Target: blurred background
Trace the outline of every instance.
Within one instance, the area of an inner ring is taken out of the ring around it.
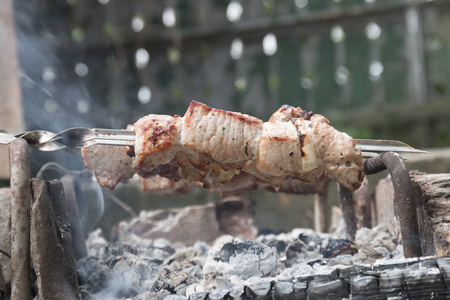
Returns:
[[[445,147],[450,143],[450,1],[400,0],[189,0],[37,0],[2,0],[0,7],[5,48],[17,49],[17,68],[10,64],[16,58],[12,51],[0,53],[1,82],[18,76],[19,93],[3,91],[0,104],[3,108],[1,127],[10,131],[42,129],[56,132],[74,126],[113,128],[123,128],[149,113],[184,115],[191,100],[197,100],[213,107],[246,113],[265,120],[284,103],[325,115],[336,128],[356,138],[373,138],[401,140],[417,148]],[[260,226],[287,229],[296,226],[310,227],[312,223],[312,201],[286,195],[258,192],[248,197],[273,199],[267,202],[257,201],[258,206],[268,205],[256,215]],[[139,195],[124,186],[125,194],[133,193],[132,201],[135,208],[161,207],[170,203],[198,203],[218,199],[218,195],[196,191],[189,196],[173,196]],[[63,152],[32,154],[32,176],[45,162],[56,161],[71,169],[82,169],[83,163],[79,156]],[[15,125],[18,110],[23,119]],[[276,209],[282,210],[277,216]]]

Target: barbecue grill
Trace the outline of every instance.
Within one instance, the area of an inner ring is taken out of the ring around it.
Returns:
[[[404,161],[398,154],[391,152],[384,152],[366,160],[364,164],[364,172],[369,175],[387,169],[390,173],[394,191],[394,203],[399,221],[404,255],[405,259],[389,260],[370,265],[361,264],[342,266],[321,274],[298,276],[294,279],[283,280],[279,277],[270,277],[264,276],[258,281],[246,281],[247,285],[241,286],[237,283],[233,288],[205,290],[185,289],[185,295],[176,299],[239,299],[260,299],[270,296],[276,299],[300,299],[347,298],[358,299],[363,297],[376,299],[387,297],[411,298],[420,297],[445,298],[447,294],[447,285],[450,268],[450,259],[443,257],[423,257],[423,255],[434,255],[431,250],[422,248],[426,239],[418,226],[417,214],[419,199]],[[36,194],[40,185],[29,177],[29,144],[23,139],[19,138],[10,140],[11,188],[12,207],[11,211],[12,227],[11,265],[13,270],[11,279],[12,299],[30,299],[30,242],[28,238],[30,229],[30,194]],[[357,223],[352,193],[344,187],[339,186],[339,197],[349,239],[354,240],[357,232]],[[251,242],[233,242],[226,243],[228,251],[246,253],[255,247]],[[61,275],[66,282],[74,278],[75,267],[74,261],[64,266],[65,274]],[[180,279],[169,274],[166,278],[169,282],[159,282],[164,286],[178,283],[179,287],[186,286],[187,279]],[[118,245],[120,254],[116,259],[120,260],[137,251]],[[51,194],[58,194],[61,189],[56,182],[46,184]],[[64,289],[64,294],[73,295],[78,293],[76,284]],[[67,225],[70,221],[61,217],[59,226]],[[302,244],[298,246],[290,246],[290,253],[295,253]],[[310,264],[314,266],[325,264],[319,260]],[[39,258],[31,257],[31,261],[38,265]],[[38,280],[44,281],[49,279],[41,278],[37,273]],[[61,243],[69,248],[67,240]],[[106,245],[106,252],[113,251]],[[76,234],[72,234],[73,239],[79,238]],[[80,264],[85,265],[87,261],[83,260]],[[81,292],[86,296],[88,291]],[[218,252],[223,253],[224,247]],[[337,251],[340,254],[349,253]],[[162,286],[158,291],[164,290]],[[41,288],[45,289],[44,283]]]

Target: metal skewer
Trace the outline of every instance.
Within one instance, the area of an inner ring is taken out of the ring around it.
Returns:
[[[82,128],[71,128],[58,133],[54,133],[42,130],[30,131],[15,135],[6,132],[0,131],[0,144],[8,144],[13,140],[17,138],[22,138],[26,140],[30,146],[41,151],[53,151],[66,148],[83,148],[95,145],[134,146],[135,138],[135,132],[130,130],[116,129]],[[383,152],[418,153],[428,153],[425,151],[416,149],[402,142],[393,140],[365,139],[356,139],[357,143],[356,148],[361,149],[362,157],[373,157]]]

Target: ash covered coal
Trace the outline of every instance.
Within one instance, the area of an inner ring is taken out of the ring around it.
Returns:
[[[222,235],[210,243],[199,241],[192,243],[171,242],[164,238],[147,238],[134,235],[131,243],[129,238],[110,243],[103,239],[99,230],[92,232],[87,241],[89,256],[77,262],[78,279],[83,299],[231,299],[256,299],[269,296],[275,299],[323,299],[323,297],[349,297],[351,292],[358,293],[358,289],[370,288],[380,277],[375,276],[377,265],[382,269],[383,263],[404,262],[402,250],[386,227],[377,227],[373,229],[359,229],[354,243],[338,239],[331,234],[319,234],[309,229],[295,229],[288,233],[259,235],[253,241],[227,235]],[[371,280],[359,281],[363,269],[372,270]],[[374,288],[374,293],[380,293],[379,288]],[[415,261],[410,259],[409,267]],[[347,247],[350,251],[342,251]],[[354,284],[353,290],[348,288]],[[370,294],[370,290],[364,290]]]

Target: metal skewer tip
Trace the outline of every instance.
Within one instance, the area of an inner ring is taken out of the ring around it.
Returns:
[[[389,152],[389,151],[393,152],[414,153],[428,153],[427,151],[416,149],[412,147],[405,143],[399,141],[393,140],[368,139],[367,139],[356,139],[357,143],[356,148],[358,148],[362,151],[370,154],[382,152]]]

